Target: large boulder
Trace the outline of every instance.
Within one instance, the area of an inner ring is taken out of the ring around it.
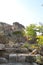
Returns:
[[[23,56],[19,54],[10,54],[9,57],[9,62],[25,62],[25,56]]]
[[[10,54],[9,57],[9,62],[14,62],[12,63],[17,62],[17,55],[15,54]]]
[[[7,63],[8,62],[6,58],[2,58],[1,56],[0,60],[0,63]]]
[[[17,22],[14,22],[12,27],[13,31],[20,31],[24,29],[25,27],[21,24]]]
[[[18,56],[17,58],[17,62],[25,62],[25,58],[27,57],[24,56]]]

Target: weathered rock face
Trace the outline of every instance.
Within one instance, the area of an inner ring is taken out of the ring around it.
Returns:
[[[0,58],[0,63],[7,63],[8,62],[6,58]]]
[[[36,60],[34,56],[27,56],[25,61],[27,62],[31,62],[29,63],[34,62],[36,61]]]
[[[19,56],[16,54],[10,54],[9,57],[9,62],[25,62],[25,56]]]
[[[19,54],[10,54],[9,57],[9,62],[14,62],[12,63],[17,62],[27,62],[32,63],[36,61],[36,60],[34,56],[23,56]]]
[[[28,53],[28,49],[26,48],[21,48],[20,51],[24,53]]]
[[[17,22],[13,23],[13,24],[12,28],[14,32],[17,31],[22,31],[25,27],[21,24]]]
[[[11,31],[12,29],[11,30],[12,26],[11,25],[1,22],[0,23],[0,33],[2,33],[8,35]],[[4,32],[2,32],[2,31],[3,31]]]
[[[17,60],[17,59],[16,56],[17,58],[16,54],[12,55],[14,54],[10,54],[9,57],[9,62],[16,62]]]
[[[28,49],[26,48],[15,48],[15,51],[13,52],[20,53],[28,53]]]
[[[29,52],[28,49],[24,48],[20,49],[21,48],[6,48],[6,52],[9,53],[28,53]]]
[[[26,57],[24,56],[18,56],[17,61],[18,62],[25,62]],[[19,60],[18,61],[18,59],[19,59]]]
[[[0,22],[0,35],[3,35],[7,37],[9,41],[10,39],[11,41],[11,39],[16,42],[19,42],[17,41],[21,42],[25,41],[23,35],[21,33],[23,31],[25,27],[21,24],[17,22],[13,23],[13,25],[11,25],[4,23]],[[13,32],[17,33],[17,34],[14,35]],[[21,32],[19,33],[17,32]],[[7,41],[7,40],[6,39],[6,41]]]
[[[5,46],[4,44],[0,44],[0,50],[2,50],[6,47]]]

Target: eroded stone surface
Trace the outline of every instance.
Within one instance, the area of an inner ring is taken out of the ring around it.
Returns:
[[[2,58],[0,58],[0,63],[7,63],[9,61],[5,58],[0,57]]]

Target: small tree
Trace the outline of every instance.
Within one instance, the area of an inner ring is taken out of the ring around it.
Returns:
[[[36,37],[36,30],[35,32],[36,25],[32,24],[31,25],[26,27],[26,33],[28,37],[29,37],[31,41],[35,41],[34,40]]]

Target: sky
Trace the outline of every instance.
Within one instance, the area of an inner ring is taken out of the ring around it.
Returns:
[[[29,25],[30,24],[38,24],[39,22],[43,23],[43,0],[0,0],[0,22],[3,22],[11,24],[14,22],[18,22],[24,25],[25,26]]]

